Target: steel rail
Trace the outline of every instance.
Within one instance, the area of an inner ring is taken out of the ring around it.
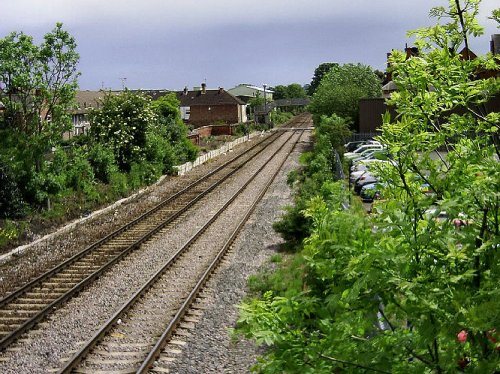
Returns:
[[[196,285],[190,293],[188,297],[179,309],[163,333],[153,347],[140,367],[135,374],[143,374],[148,372],[172,335],[178,325],[200,292],[202,288],[207,282],[231,247],[244,226],[270,187],[281,170],[284,164],[290,155],[295,149],[298,142],[305,130],[302,131],[291,149],[278,168],[267,183],[259,195],[245,215],[240,221],[237,227],[217,255],[209,267],[199,280]]]
[[[192,245],[208,228],[247,187],[255,178],[281,150],[288,142],[293,135],[293,132],[289,137],[269,159],[250,177],[244,185],[237,190],[215,214],[169,259],[163,267],[159,270],[116,312],[94,335],[85,345],[72,356],[58,372],[58,374],[68,373],[77,368],[80,363],[108,332],[112,329],[119,319],[124,319],[123,315],[142,297],[175,262],[183,254],[189,249]]]
[[[0,350],[4,350],[8,346],[21,335],[43,319],[58,306],[65,302],[79,292],[90,283],[101,275],[133,250],[137,248],[145,241],[174,220],[207,194],[236,172],[247,163],[263,151],[267,147],[266,143],[265,146],[242,164],[232,170],[220,180],[213,184],[190,201],[173,215],[125,248],[116,256],[107,262],[100,268],[81,280],[66,292],[51,302],[31,317],[27,319],[8,334],[3,337],[0,341]],[[215,173],[226,168],[235,161],[268,140],[271,144],[278,136],[275,137],[269,137],[251,147],[248,151],[237,156],[197,180],[162,202],[139,217],[72,257],[6,297],[0,301],[0,308],[4,309],[9,303],[18,299],[25,294],[51,277],[57,274],[91,253],[98,248],[132,227],[137,225],[141,221],[150,216]]]

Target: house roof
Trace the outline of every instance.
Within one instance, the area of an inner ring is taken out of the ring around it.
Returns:
[[[228,92],[233,93],[233,91],[238,93],[243,90],[255,91],[258,92],[263,93],[264,91],[263,87],[261,87],[249,84],[239,84],[239,85],[228,90]],[[269,88],[266,88],[265,92],[268,94],[272,94],[275,92]]]
[[[96,91],[84,90],[86,91],[77,91],[75,98],[77,103],[77,109],[72,113],[77,114],[81,114],[88,113],[91,109],[100,107],[102,101],[107,94],[118,95],[124,91],[106,91],[102,90]],[[173,92],[165,89],[158,89],[156,90],[130,90],[130,92],[138,94],[142,94],[149,97],[154,100]]]
[[[190,91],[188,90],[180,91],[176,92],[176,96],[181,102],[180,106],[209,105],[246,105],[243,101],[221,88],[219,89],[206,89],[204,94],[201,90],[194,90]]]
[[[382,87],[382,90],[385,91],[397,91],[398,89],[398,88],[394,82],[394,81],[390,80],[392,81],[390,81]]]
[[[88,113],[90,109],[95,108],[99,108],[104,97],[110,91],[105,91],[101,90],[97,91],[91,91],[87,90],[85,91],[77,91],[75,96],[76,104],[77,102],[77,107],[75,111],[72,112],[75,114]]]

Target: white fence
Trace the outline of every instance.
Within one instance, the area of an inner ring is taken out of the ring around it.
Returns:
[[[224,144],[222,147],[204,154],[198,157],[195,161],[186,163],[181,165],[175,166],[178,175],[183,175],[189,171],[193,168],[200,165],[213,158],[226,153],[233,148],[238,145],[260,134],[260,132],[254,132],[246,136],[241,137],[229,143]]]

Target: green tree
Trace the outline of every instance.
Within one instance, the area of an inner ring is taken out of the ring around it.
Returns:
[[[127,90],[118,95],[108,93],[104,97],[101,107],[92,111],[90,115],[91,128],[89,134],[91,138],[98,142],[109,146],[113,151],[120,170],[128,172],[134,162],[140,163],[146,159],[145,151],[147,140],[147,134],[150,129],[158,120],[158,116],[151,104],[151,100],[147,97]]]
[[[330,68],[329,72],[323,78],[319,86],[314,95],[310,106],[310,110],[315,116],[316,122],[322,114],[328,116],[334,114],[346,118],[352,121],[355,129],[358,125],[359,109],[359,99],[366,97],[379,97],[381,94],[381,82],[377,76],[370,67],[360,64],[352,64],[338,65],[336,64]]]
[[[338,65],[337,63],[333,63],[329,62],[331,63],[323,63],[318,66],[315,70],[314,75],[311,82],[308,87],[308,91],[307,92],[309,96],[313,96],[319,86],[322,79],[330,70],[333,67]]]
[[[4,128],[12,129],[30,137],[45,135],[44,140],[56,142],[60,139],[62,132],[68,129],[71,124],[69,110],[74,102],[74,97],[77,87],[77,79],[79,74],[76,67],[79,59],[74,38],[67,32],[62,29],[62,24],[58,23],[55,28],[44,36],[44,40],[40,46],[34,45],[31,37],[20,32],[14,32],[0,40],[0,99],[5,107],[5,111],[2,122]]]
[[[191,141],[187,138],[188,130],[187,126],[183,123],[179,108],[180,102],[173,92],[160,98],[152,103],[152,106],[158,115],[159,126],[157,128],[157,132],[169,142],[173,148],[175,157],[171,161],[173,165],[178,165],[188,161],[193,161],[196,157],[198,153],[198,150]]]
[[[14,32],[0,40],[0,100],[4,106],[4,111],[0,119],[0,155],[9,160],[10,169],[25,201],[40,203],[43,196],[47,196],[50,183],[45,183],[44,167],[51,148],[61,143],[63,132],[71,127],[71,119],[70,110],[74,102],[78,76],[77,65],[79,59],[74,38],[62,28],[62,24],[58,23],[55,28],[44,36],[43,42],[39,45],[34,45],[32,37],[20,32]]]
[[[318,197],[310,199],[304,214],[312,220],[311,234],[304,242],[303,286],[301,292],[286,296],[267,293],[263,299],[243,304],[240,323],[245,334],[268,346],[266,357],[259,361],[258,368],[265,373],[330,373],[334,372],[429,373],[496,373],[500,366],[498,278],[500,274],[500,179],[498,134],[500,130],[500,112],[487,112],[485,103],[500,92],[499,78],[477,79],[477,73],[486,69],[498,69],[498,57],[487,55],[474,60],[464,59],[460,52],[471,35],[480,35],[481,29],[475,20],[480,2],[476,0],[450,0],[448,8],[434,8],[430,14],[449,22],[414,31],[420,56],[407,59],[403,52],[392,54],[393,78],[400,89],[390,99],[399,116],[393,121],[386,115],[380,139],[389,146],[395,162],[380,167],[379,174],[387,186],[382,193],[387,200],[377,204],[376,212],[368,217],[342,206],[344,192],[341,185],[324,184]],[[422,184],[430,186],[432,194],[422,192]]]
[[[289,97],[288,96],[287,87],[283,85],[278,85],[272,88],[273,92],[273,99],[277,100],[281,99],[285,99]]]
[[[280,99],[302,98],[306,98],[307,95],[304,89],[299,83],[293,83],[286,86],[282,85],[275,86],[273,89],[274,94],[273,95],[273,99],[277,100]]]

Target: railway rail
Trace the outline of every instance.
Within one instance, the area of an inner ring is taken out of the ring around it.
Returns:
[[[197,295],[229,249],[232,243],[256,206],[269,187],[301,137],[303,130],[290,133],[288,138],[261,167],[250,176],[245,183],[218,210],[172,257],[161,269],[144,284],[142,288],[125,303],[89,341],[60,369],[59,373],[98,373],[111,372],[124,373],[147,372],[157,357]],[[240,212],[239,219],[226,235],[215,240],[214,235],[221,232],[218,226],[219,217],[228,213],[230,209]],[[279,164],[265,183],[257,179],[274,157],[281,157]],[[258,189],[258,195],[251,201],[242,194]],[[167,370],[156,367],[157,371]]]
[[[58,307],[78,293],[106,271],[162,229],[184,213],[197,202],[262,152],[267,146],[282,135],[275,133],[252,146],[246,153],[235,157],[206,175],[200,178],[138,218],[122,227],[79,253],[0,300],[0,350],[4,349],[43,319]],[[308,123],[300,117],[291,124],[295,127]]]

